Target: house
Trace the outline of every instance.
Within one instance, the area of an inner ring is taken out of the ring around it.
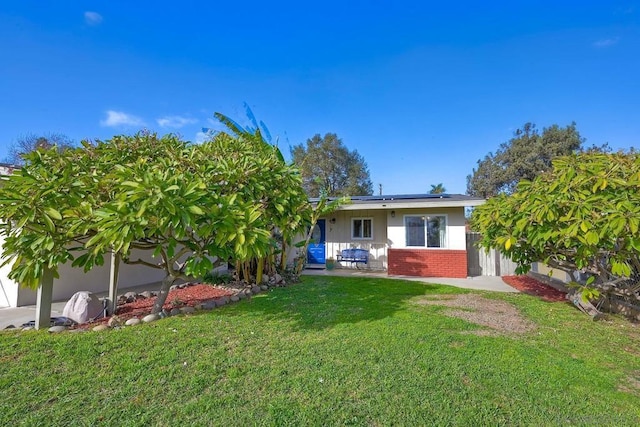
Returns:
[[[465,208],[484,204],[484,199],[464,195],[448,194],[412,194],[351,197],[351,203],[340,206],[333,214],[319,220],[314,231],[314,244],[310,245],[307,258],[309,266],[322,268],[327,258],[337,260],[342,268],[367,268],[387,271],[389,275],[401,275],[427,277],[444,277],[463,278],[468,276],[465,216]],[[340,260],[343,249],[364,249],[368,255],[367,263]],[[317,203],[319,199],[311,199]]]

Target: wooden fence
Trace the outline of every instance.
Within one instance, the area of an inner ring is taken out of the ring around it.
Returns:
[[[515,274],[517,264],[506,258],[498,251],[493,249],[487,252],[483,249],[477,248],[474,244],[481,239],[480,233],[466,232],[466,242],[468,269],[468,276],[502,276]]]

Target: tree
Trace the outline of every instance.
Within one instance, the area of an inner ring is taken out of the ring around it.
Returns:
[[[555,124],[543,130],[540,134],[533,123],[527,123],[515,132],[513,138],[505,143],[501,144],[497,152],[486,155],[484,159],[478,161],[477,169],[474,169],[472,174],[467,176],[467,191],[469,195],[487,198],[502,193],[510,194],[514,191],[519,181],[523,179],[531,180],[540,174],[550,170],[552,160],[559,156],[567,155],[580,151],[585,140],[579,135],[575,122],[563,128]],[[597,146],[591,149],[598,151]]]
[[[567,272],[578,283],[577,271],[590,277],[580,288],[584,297],[595,297],[601,294],[606,297],[621,298],[637,303],[640,299],[640,170],[640,155],[633,153],[598,153],[590,152],[553,159],[553,169],[537,177],[532,181],[522,180],[513,195],[502,194],[488,200],[486,204],[475,208],[472,217],[472,226],[482,234],[481,247],[498,249],[518,264],[518,273],[527,273],[532,262],[542,261],[553,268]]]
[[[366,163],[357,150],[349,151],[338,136],[333,133],[328,133],[323,137],[317,134],[306,141],[306,146],[302,144],[293,147],[291,151],[293,162],[301,171],[304,189],[310,197],[319,197],[323,191],[329,196],[341,196],[370,195],[374,192]]]
[[[199,277],[213,269],[215,260],[233,260],[244,267],[269,255],[275,246],[273,231],[277,226],[289,234],[303,231],[310,218],[311,210],[297,170],[284,162],[276,148],[266,143],[257,135],[238,131],[241,135],[235,136],[222,132],[203,144],[189,144],[172,135],[160,136],[142,132],[133,136],[121,136],[61,152],[55,149],[39,150],[26,155],[24,167],[6,179],[0,191],[0,234],[5,236],[5,264],[11,263],[10,277],[24,286],[36,287],[46,268],[56,273],[59,264],[70,262],[86,271],[102,263],[107,252],[116,252],[124,262],[162,269],[167,273],[153,311],[158,312],[162,307],[171,285],[179,277]],[[158,259],[157,263],[131,258],[132,249],[148,250]],[[248,281],[248,269],[242,268]]]
[[[62,134],[53,133],[44,135],[28,134],[19,138],[9,149],[9,154],[6,160],[7,163],[20,166],[24,164],[24,156],[29,153],[40,149],[45,150],[49,149],[55,146],[58,150],[62,151],[70,148],[74,148],[76,144],[66,136]]]
[[[443,185],[442,183],[439,183],[435,185],[432,184],[431,187],[429,194],[442,194],[446,193],[447,190],[446,189]]]

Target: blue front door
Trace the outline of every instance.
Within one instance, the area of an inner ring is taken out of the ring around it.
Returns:
[[[325,244],[326,238],[325,223],[325,219],[320,219],[314,227],[312,234],[312,239],[309,244],[307,254],[307,260],[308,264],[318,265],[320,264],[324,266],[326,259],[326,249]]]

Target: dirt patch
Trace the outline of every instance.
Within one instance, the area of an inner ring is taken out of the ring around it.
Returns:
[[[625,379],[624,384],[620,384],[618,387],[619,390],[623,392],[635,394],[640,394],[640,371],[635,371]]]
[[[526,294],[536,296],[547,302],[567,302],[566,293],[560,291],[538,280],[529,276],[519,275],[521,276],[502,276],[503,281],[512,287]]]
[[[417,301],[422,305],[437,305],[451,308],[443,311],[445,315],[462,319],[478,325],[491,328],[468,332],[480,336],[492,336],[504,334],[522,334],[536,329],[535,324],[524,318],[514,306],[506,302],[488,299],[474,294],[466,294],[451,296],[436,295]]]

